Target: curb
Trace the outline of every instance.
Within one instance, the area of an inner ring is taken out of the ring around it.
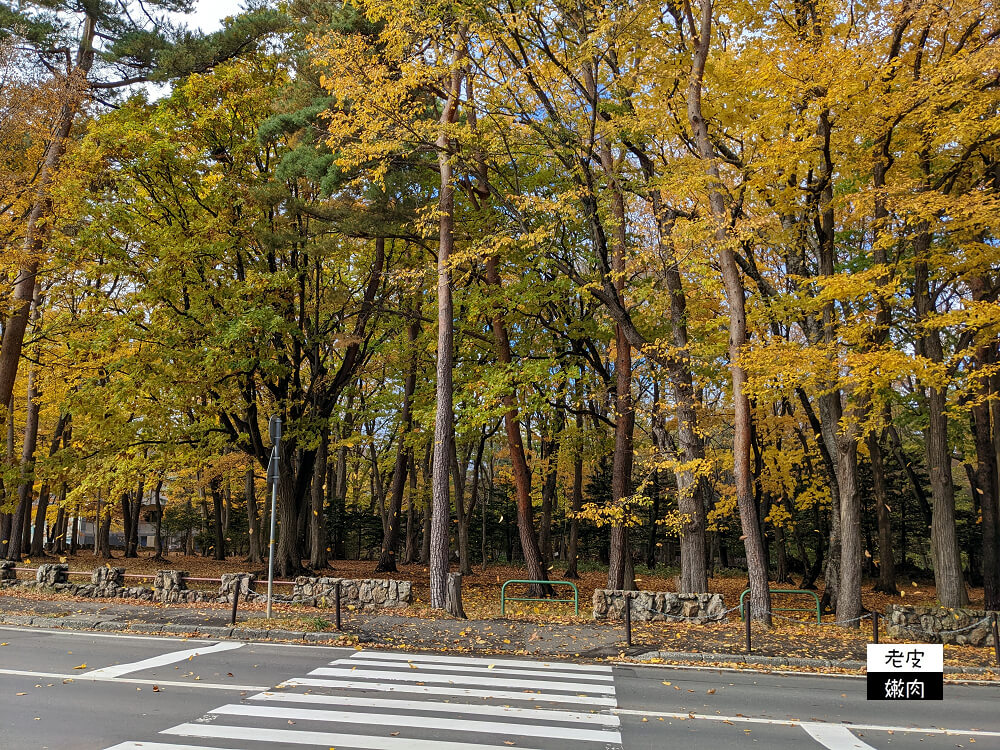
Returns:
[[[91,630],[101,632],[126,632],[147,634],[180,635],[218,639],[304,641],[315,643],[334,643],[344,636],[342,632],[334,633],[291,631],[280,629],[251,629],[236,627],[199,626],[169,623],[107,621],[80,618],[8,615],[0,615],[0,625],[41,627],[70,630]]]
[[[815,667],[853,669],[866,669],[866,663],[854,660],[834,660],[788,657],[757,656],[742,654],[697,653],[661,651],[650,651],[636,656],[635,659],[662,659],[667,662],[705,662],[725,664],[743,664],[748,666],[771,667]],[[997,673],[998,668],[969,666],[971,667],[945,667],[944,674],[982,674]],[[655,666],[670,666],[657,664]]]

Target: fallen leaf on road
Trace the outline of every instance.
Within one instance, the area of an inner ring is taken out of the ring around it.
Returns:
[[[672,683],[668,681],[663,681],[662,684],[668,686],[670,686]]]
[[[80,670],[88,668],[86,663],[80,665],[73,668],[75,670]]]
[[[716,693],[716,689],[709,689],[705,692],[707,692],[707,694],[711,695]]]
[[[153,692],[159,692],[160,690],[159,686],[158,685],[154,685],[152,688]]]

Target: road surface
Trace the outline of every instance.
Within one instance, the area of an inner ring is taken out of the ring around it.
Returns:
[[[816,676],[768,675],[717,670],[589,664],[448,654],[417,654],[307,646],[131,636],[0,627],[0,750],[298,750],[302,748],[388,750],[606,750],[680,747],[691,750],[743,747],[849,750],[911,748],[1000,747],[1000,687],[946,684],[944,702],[867,703],[863,679]]]

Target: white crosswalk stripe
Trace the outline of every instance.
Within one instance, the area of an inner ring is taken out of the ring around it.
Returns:
[[[617,705],[611,667],[497,658],[407,654],[362,651],[311,670],[308,675],[288,680],[276,688],[249,696],[242,702],[219,706],[200,719],[165,729],[155,742],[125,742],[106,750],[244,750],[305,747],[374,750],[621,750],[620,719],[610,711]]]

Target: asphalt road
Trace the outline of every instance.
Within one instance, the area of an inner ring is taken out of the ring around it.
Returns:
[[[298,748],[389,750],[502,750],[507,747],[542,750],[602,750],[681,747],[695,750],[750,746],[841,750],[875,748],[1000,748],[1000,687],[946,684],[944,702],[867,703],[864,679],[759,674],[710,670],[588,664],[445,654],[410,654],[301,646],[0,628],[0,750],[270,750]]]

